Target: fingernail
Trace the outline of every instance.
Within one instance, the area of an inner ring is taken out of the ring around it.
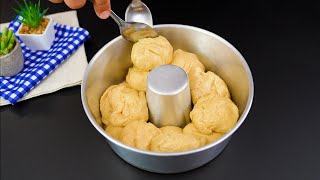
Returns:
[[[102,19],[107,19],[109,17],[110,13],[109,11],[105,11],[101,13],[100,12],[99,17]]]

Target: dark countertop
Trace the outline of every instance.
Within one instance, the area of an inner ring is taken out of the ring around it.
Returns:
[[[217,1],[172,1],[166,0],[146,1],[153,14],[155,24],[177,23],[196,26],[213,32],[223,37],[235,46],[245,57],[252,71],[255,84],[255,95],[252,108],[245,122],[234,135],[226,149],[215,159],[201,168],[185,173],[170,175],[163,175],[146,172],[131,166],[118,157],[107,144],[103,137],[96,131],[87,118],[81,104],[80,93],[80,86],[61,90],[55,93],[38,97],[19,103],[14,106],[0,107],[1,135],[1,180],[30,179],[35,180],[78,179],[143,179],[147,178],[158,179],[163,178],[176,180],[181,179],[246,179],[282,179],[320,179],[320,146],[319,97],[320,87],[319,80],[320,26],[319,5],[308,3],[304,1],[285,3],[258,0],[245,2]],[[80,25],[88,30],[92,37],[85,45],[88,61],[105,44],[118,35],[118,29],[115,23],[110,19],[106,21],[97,19],[89,2],[85,7],[77,11]],[[15,6],[15,1],[9,0],[0,0],[0,22],[7,22],[15,16],[11,6]],[[111,0],[114,11],[124,17],[125,10],[130,1]],[[50,7],[49,13],[69,10],[65,5],[55,5],[43,0],[43,5]]]

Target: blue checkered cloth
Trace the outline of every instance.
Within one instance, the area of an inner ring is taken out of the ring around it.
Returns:
[[[55,23],[54,27],[56,37],[52,46],[50,50],[46,51],[32,51],[18,38],[20,42],[24,56],[25,60],[24,67],[22,71],[18,74],[14,76],[10,77],[0,77],[0,97],[1,97],[8,101],[13,105],[17,102],[25,95],[44,79],[65,60],[75,52],[86,40],[90,38],[89,32],[82,28],[76,27],[72,27]],[[9,24],[9,28],[16,32],[20,25],[18,17]]]

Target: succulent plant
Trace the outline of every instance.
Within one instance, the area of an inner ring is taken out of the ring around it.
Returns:
[[[23,19],[19,21],[25,25],[33,28],[37,28],[41,22],[46,13],[48,9],[48,8],[41,11],[40,2],[40,0],[38,0],[38,3],[34,3],[31,1],[27,0],[23,0],[24,4],[25,5],[23,5],[18,2],[17,3],[19,7],[19,10],[15,9],[14,9],[16,13],[22,17]]]
[[[3,32],[0,36],[0,55],[5,55],[10,53],[15,46],[15,36],[12,30],[11,29],[9,30],[6,28],[4,28]]]

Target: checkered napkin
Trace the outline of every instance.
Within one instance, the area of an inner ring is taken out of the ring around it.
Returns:
[[[89,32],[82,28],[76,27],[72,27],[56,23],[54,24],[56,38],[50,50],[46,51],[31,51],[20,39],[20,42],[23,52],[25,60],[24,69],[18,74],[14,76],[10,77],[0,77],[0,96],[8,101],[12,104],[14,104],[19,100],[39,83],[44,79],[56,68],[65,60],[77,50],[86,40],[90,38]],[[16,32],[20,25],[18,17],[9,24],[9,28]]]

